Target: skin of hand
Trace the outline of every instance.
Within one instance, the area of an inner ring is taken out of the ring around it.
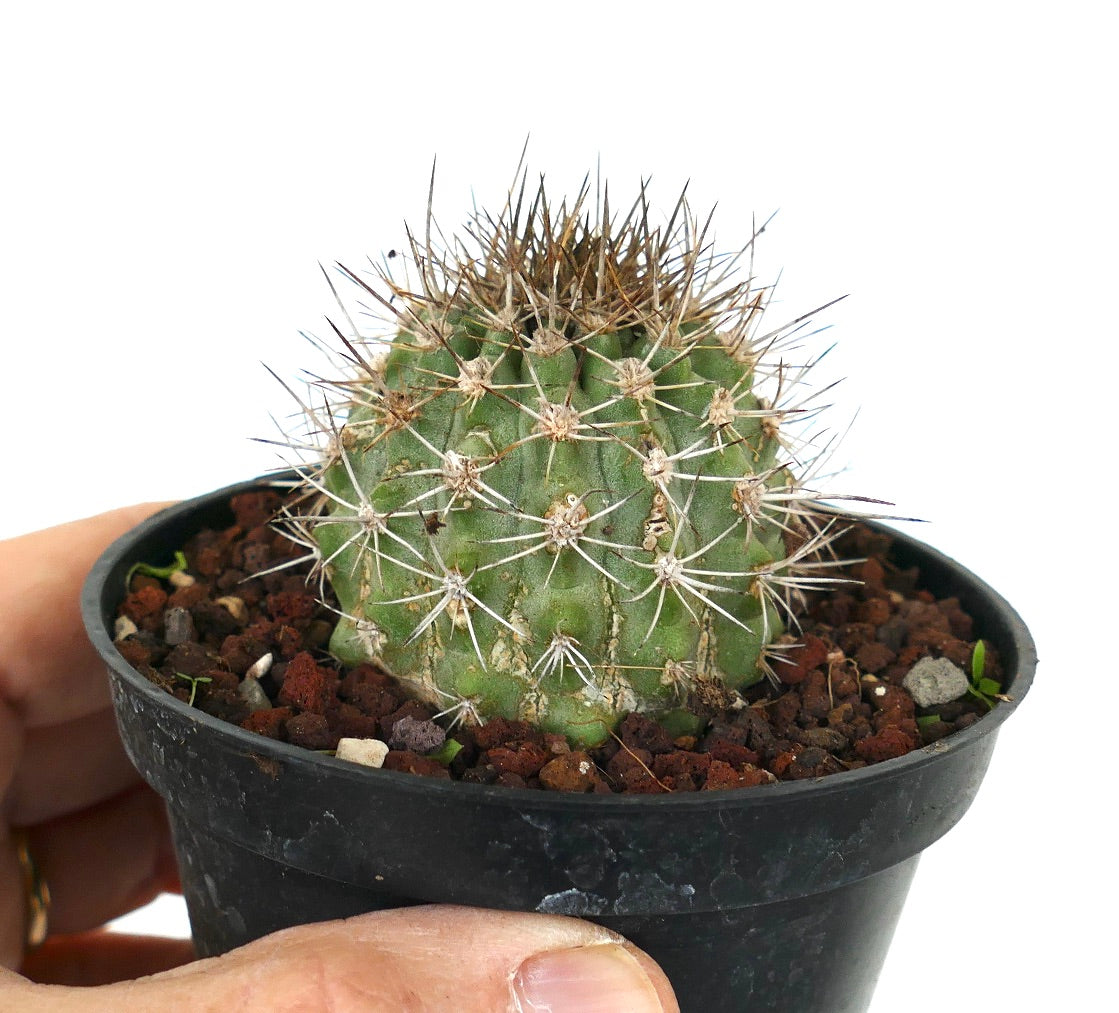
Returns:
[[[146,503],[0,542],[0,1007],[29,1013],[127,1013],[150,1010],[401,1011],[455,1010],[459,1013],[673,1013],[679,1009],[667,979],[651,958],[616,934],[578,919],[434,905],[379,912],[339,921],[286,929],[217,958],[194,961],[189,941],[139,937],[103,931],[103,924],[179,886],[163,803],[139,778],[124,753],[113,718],[106,675],[82,629],[78,609],[81,582],[106,545],[163,505]],[[50,939],[31,955],[24,955],[25,897],[12,828],[22,829],[51,894]]]

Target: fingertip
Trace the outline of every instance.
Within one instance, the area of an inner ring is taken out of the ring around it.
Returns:
[[[513,1005],[519,1013],[612,1013],[621,1009],[631,1013],[675,1013],[678,1009],[668,980],[653,961],[631,945],[621,942],[608,942],[561,950],[548,950],[532,955],[522,962],[512,982]]]
[[[512,1002],[513,1008],[528,1013],[548,1009],[554,1012],[573,1007],[556,1004],[561,999],[600,997],[599,1005],[585,1005],[585,1010],[679,1013],[680,1008],[667,975],[648,954],[620,935],[588,921],[571,917],[437,905],[383,911],[350,919],[343,923],[354,940],[375,940],[396,950],[403,962],[435,952],[441,953],[438,965],[426,968],[419,976],[433,985],[443,979],[453,990],[453,983],[468,984],[475,995],[487,998],[479,1003],[478,1010],[499,1009]],[[524,989],[533,983],[543,988],[549,980],[555,985],[551,995],[537,992],[538,1002]]]
[[[636,960],[653,986],[664,1013],[680,1013],[680,1007],[673,988],[667,975],[656,961],[641,949],[635,946],[627,940],[624,945]]]

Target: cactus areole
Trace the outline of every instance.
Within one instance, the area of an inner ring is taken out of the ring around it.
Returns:
[[[787,432],[817,411],[800,342],[807,317],[767,332],[760,323],[770,293],[748,277],[753,241],[735,256],[714,253],[683,198],[659,226],[642,191],[626,215],[618,215],[584,188],[570,205],[550,206],[542,187],[534,195],[516,187],[500,216],[478,213],[449,251],[432,247],[430,210],[427,236],[368,276],[340,268],[392,325],[377,339],[339,332],[349,375],[317,386],[331,394],[323,406],[305,403],[311,429],[323,437],[322,460],[303,467],[307,494],[288,520],[293,536],[310,546],[336,595],[340,617],[330,648],[345,664],[373,661],[452,721],[478,722],[496,715],[524,720],[585,745],[599,744],[628,711],[649,712],[683,735],[704,701],[733,701],[736,692],[773,673],[792,595],[828,577],[820,551],[834,534],[819,512],[821,494],[807,487],[819,459],[811,438]],[[404,263],[410,278],[401,283],[390,269]]]

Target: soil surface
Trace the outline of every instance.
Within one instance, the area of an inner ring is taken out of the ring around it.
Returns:
[[[389,675],[368,663],[344,670],[325,651],[336,617],[307,583],[307,564],[294,562],[304,551],[269,525],[282,497],[267,490],[239,495],[231,500],[236,522],[228,529],[203,531],[183,547],[188,568],[168,576],[134,573],[117,621],[117,646],[126,659],[157,686],[208,713],[256,733],[313,750],[333,751],[341,738],[378,738],[389,745],[383,768],[419,775],[522,788],[599,793],[650,793],[738,788],[827,775],[895,758],[975,723],[989,710],[985,701],[967,693],[955,701],[921,709],[901,681],[922,658],[945,658],[970,675],[974,647],[973,622],[955,599],[937,600],[921,587],[917,570],[900,570],[889,561],[890,537],[857,525],[839,546],[840,557],[866,557],[846,575],[858,580],[814,597],[801,617],[800,646],[789,650],[787,663],[774,665],[780,686],[764,680],[728,706],[726,699],[688,702],[709,720],[703,735],[674,739],[652,719],[630,714],[607,744],[589,751],[573,750],[562,736],[541,733],[521,722],[492,719],[480,727],[443,729],[429,708],[408,698]],[[997,655],[987,643],[984,676],[1002,682]]]

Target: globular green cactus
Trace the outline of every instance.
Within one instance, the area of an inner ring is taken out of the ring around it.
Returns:
[[[739,275],[752,262],[752,242],[736,256],[715,255],[682,196],[666,223],[656,227],[643,188],[627,215],[612,215],[607,198],[592,215],[589,187],[555,209],[540,190],[527,195],[522,181],[499,216],[477,213],[450,250],[436,249],[429,233],[369,277],[341,269],[391,315],[393,332],[374,341],[342,333],[350,375],[322,386],[341,396],[307,413],[328,444],[323,461],[305,470],[311,507],[292,520],[336,594],[340,618],[330,649],[345,663],[374,660],[427,702],[454,719],[520,718],[586,745],[601,743],[626,712],[650,712],[682,730],[698,701],[722,700],[763,678],[787,614],[788,596],[824,578],[818,551],[831,537],[795,459],[813,452],[786,432],[786,422],[817,410],[810,394],[801,401],[805,367],[785,363],[808,318],[767,333],[759,326],[770,291]],[[419,279],[399,282],[389,269],[401,262]]]

